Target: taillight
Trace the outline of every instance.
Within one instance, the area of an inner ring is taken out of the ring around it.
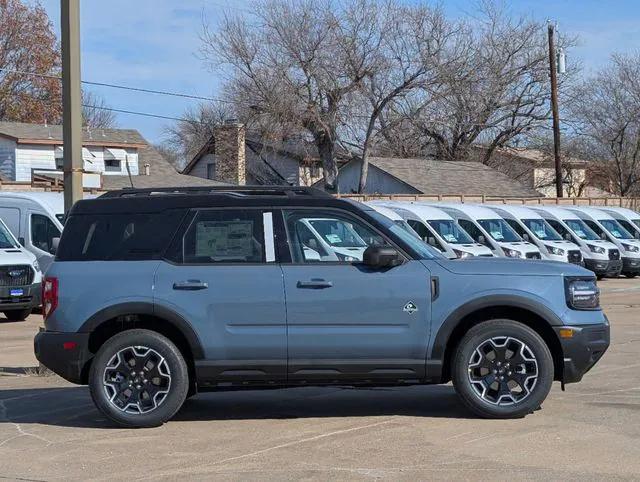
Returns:
[[[45,277],[42,287],[42,293],[43,315],[44,319],[48,318],[58,306],[58,279],[54,277]]]

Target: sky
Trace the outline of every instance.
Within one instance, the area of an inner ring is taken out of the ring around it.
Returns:
[[[249,16],[251,0],[81,0],[81,60],[83,80],[117,84],[210,97],[218,97],[225,79],[224,72],[208,69],[198,55],[200,43],[199,36],[204,19],[214,26],[225,14]],[[587,72],[603,67],[612,52],[640,52],[640,0],[504,0],[514,13],[528,15],[542,22],[550,18],[556,21],[561,32],[579,37],[579,45],[567,53],[568,61],[579,59]],[[197,101],[174,97],[111,89],[104,87],[91,87],[113,108],[177,117]],[[160,142],[163,137],[163,129],[170,121],[127,114],[117,114],[118,127],[138,129],[150,142]],[[440,3],[449,17],[458,18],[473,13],[477,6],[477,0],[441,0]],[[41,0],[59,36],[60,22],[60,0]],[[419,0],[403,0],[410,3]]]

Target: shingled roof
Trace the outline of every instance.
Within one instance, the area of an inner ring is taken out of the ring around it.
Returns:
[[[370,164],[403,182],[424,194],[433,195],[479,195],[509,197],[542,197],[539,192],[512,179],[505,174],[485,165],[476,162],[446,161],[424,158],[401,158],[375,157],[370,159]]]
[[[0,122],[0,136],[11,139],[19,143],[35,143],[62,144],[63,138],[62,126],[58,125],[31,124],[27,123],[9,122]],[[96,145],[118,147],[140,147],[148,145],[146,141],[136,129],[91,129],[83,128],[83,145]]]

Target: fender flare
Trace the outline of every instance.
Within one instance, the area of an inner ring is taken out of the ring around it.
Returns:
[[[444,357],[448,341],[453,331],[466,316],[476,311],[487,308],[496,307],[511,307],[526,310],[533,313],[543,319],[551,326],[564,324],[557,314],[541,303],[526,297],[517,295],[499,294],[487,295],[472,300],[460,306],[450,313],[438,330],[433,341],[430,356],[430,360],[441,363],[444,362]]]
[[[204,359],[204,351],[200,339],[190,323],[180,315],[171,309],[148,302],[125,302],[110,306],[99,311],[87,319],[81,326],[78,331],[80,332],[91,333],[99,326],[105,322],[118,316],[127,315],[146,315],[155,316],[163,319],[172,325],[184,336],[188,343],[195,360]]]

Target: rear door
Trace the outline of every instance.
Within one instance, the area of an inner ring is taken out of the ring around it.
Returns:
[[[318,208],[300,208],[283,211],[283,227],[291,262],[282,264],[287,304],[289,382],[304,381],[329,382],[378,380],[419,379],[424,376],[429,330],[431,296],[429,271],[420,261],[407,259],[401,266],[382,270],[369,268],[362,263],[363,250],[370,245],[389,245],[388,240],[363,220],[348,212]],[[329,261],[308,254],[304,236],[300,235],[298,227],[311,222],[334,252],[339,261]]]
[[[161,262],[156,274],[154,303],[180,315],[192,325],[203,346],[206,360],[196,361],[199,383],[214,385],[220,383],[282,381],[286,380],[286,314],[282,272],[275,260],[272,213],[266,209],[204,209],[193,211],[174,241],[168,257],[172,260]]]

